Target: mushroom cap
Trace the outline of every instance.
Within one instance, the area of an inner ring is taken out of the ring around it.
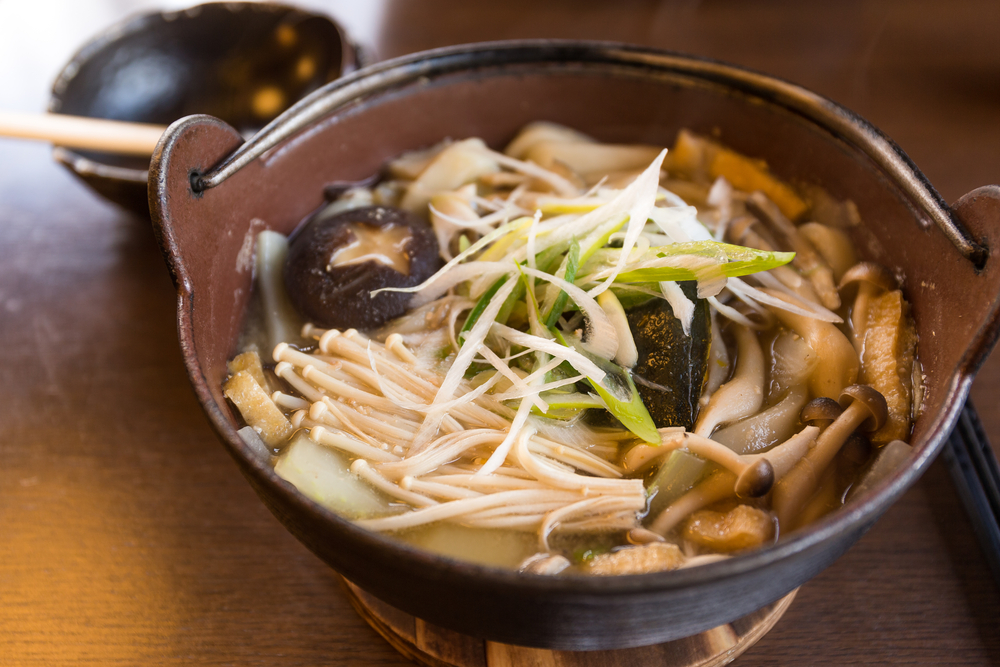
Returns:
[[[847,439],[842,447],[840,453],[846,460],[855,465],[860,466],[867,462],[871,455],[872,451],[872,446],[868,437],[858,432],[853,432]]]
[[[769,492],[775,482],[775,474],[772,464],[765,458],[761,458],[749,466],[739,475],[735,485],[735,493],[741,498],[753,498],[762,496]]]
[[[840,281],[838,289],[842,289],[848,284],[854,282],[866,282],[887,291],[898,289],[898,283],[895,276],[885,267],[873,262],[859,262],[846,271]]]
[[[882,394],[868,385],[850,385],[843,390],[840,397],[840,405],[845,409],[856,402],[865,406],[869,412],[869,417],[860,425],[859,429],[870,432],[877,430],[884,425],[888,417],[888,409],[886,401]]]
[[[843,409],[839,403],[831,398],[825,397],[820,397],[810,401],[803,407],[800,417],[802,423],[816,425],[812,422],[832,422],[843,413]]]

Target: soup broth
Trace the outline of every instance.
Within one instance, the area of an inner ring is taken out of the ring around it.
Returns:
[[[248,425],[240,433],[271,454],[277,473],[313,500],[367,527],[441,554],[536,573],[630,574],[692,566],[772,543],[847,503],[853,487],[872,483],[906,455],[911,424],[921,402],[915,331],[897,276],[856,258],[848,233],[861,220],[853,203],[836,201],[816,187],[796,188],[771,174],[763,162],[735,153],[716,141],[682,130],[673,147],[603,144],[562,125],[534,122],[499,153],[477,139],[450,141],[394,159],[376,186],[347,190],[311,217],[290,240],[269,231],[257,237],[256,305],[224,389]]]

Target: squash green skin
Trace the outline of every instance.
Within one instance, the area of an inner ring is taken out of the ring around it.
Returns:
[[[665,300],[656,298],[625,311],[638,353],[638,360],[631,373],[637,389],[657,428],[681,426],[690,431],[697,417],[700,398],[706,377],[711,339],[711,325],[708,301],[696,297],[696,282],[682,282],[681,286],[684,293],[696,304],[689,336],[684,333],[681,323]]]

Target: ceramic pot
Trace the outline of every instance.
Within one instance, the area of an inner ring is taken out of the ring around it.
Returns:
[[[739,617],[777,599],[814,576],[847,550],[927,467],[943,445],[966,398],[974,374],[997,338],[1000,283],[1000,187],[979,188],[949,207],[903,153],[868,122],[824,98],[783,81],[716,62],[642,48],[602,43],[532,41],[473,45],[428,52],[381,64],[330,84],[291,109],[245,145],[238,131],[216,119],[199,115],[176,122],[163,137],[151,164],[150,209],[178,294],[178,324],[185,362],[199,399],[221,439],[260,498],[297,538],[348,579],[395,607],[440,626],[494,641],[558,649],[605,649],[656,643],[690,635]],[[361,529],[303,497],[276,476],[267,461],[259,460],[237,435],[238,418],[221,393],[227,365],[244,321],[251,288],[251,268],[245,257],[256,233],[267,227],[287,234],[322,203],[325,185],[360,180],[377,172],[389,157],[451,137],[478,136],[501,148],[525,124],[538,118],[563,123],[606,141],[670,145],[681,127],[717,135],[736,151],[765,159],[776,174],[793,182],[822,185],[836,198],[853,200],[865,224],[849,229],[860,255],[899,272],[917,324],[926,388],[923,412],[914,425],[912,458],[885,481],[840,510],[768,548],[696,568],[642,575],[613,577],[548,577],[521,574],[438,557]]]

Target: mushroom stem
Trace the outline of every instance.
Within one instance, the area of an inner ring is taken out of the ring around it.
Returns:
[[[801,511],[825,470],[852,433],[863,425],[866,430],[877,430],[886,419],[887,409],[884,397],[872,388],[862,385],[853,385],[845,390],[841,398],[841,404],[850,402],[842,414],[819,435],[815,445],[789,473],[781,478],[774,488],[773,507],[781,526],[789,526]]]
[[[762,405],[764,392],[765,367],[763,354],[755,332],[738,325],[734,330],[737,339],[738,353],[735,371],[733,377],[716,391],[700,414],[693,433],[708,438],[719,424],[738,420],[756,413]]]
[[[783,239],[787,246],[796,253],[793,263],[810,282],[818,295],[823,305],[829,309],[836,310],[842,304],[834,282],[832,270],[809,240],[799,233],[796,227],[764,193],[757,191],[750,195],[747,202],[769,227],[771,231]]]
[[[775,480],[779,480],[788,474],[803,457],[810,451],[820,432],[819,428],[815,426],[807,426],[784,442],[763,453],[743,456],[745,460],[765,459],[769,461],[773,470]]]
[[[868,319],[868,313],[870,304],[873,299],[886,291],[896,289],[897,282],[894,276],[883,266],[870,262],[862,262],[853,266],[842,276],[839,287],[842,291],[849,283],[858,282],[858,291],[851,309],[851,316],[853,343],[859,354],[863,351]]]
[[[762,482],[770,478],[766,488],[758,495],[765,495],[772,485],[771,482],[787,474],[806,455],[819,433],[819,429],[814,426],[809,426],[779,445],[766,452],[752,455],[738,455],[724,446],[693,434],[684,434],[683,438],[675,435],[663,445],[672,449],[685,447],[692,453],[709,458],[708,454],[712,454],[712,460],[729,469],[718,471],[669,505],[663,510],[650,527],[653,532],[664,535],[691,513],[714,502],[739,494],[741,484],[757,491],[763,488],[763,484],[758,483],[755,490],[751,482]],[[736,464],[730,469],[723,461]],[[732,468],[740,468],[738,473]]]
[[[664,509],[651,525],[650,530],[664,536],[680,523],[685,518],[692,513],[714,502],[728,498],[733,495],[733,489],[736,482],[736,475],[726,470],[716,472]]]
[[[771,488],[774,482],[774,471],[770,462],[766,457],[749,457],[740,455],[722,444],[693,433],[683,433],[675,435],[662,443],[661,448],[670,450],[685,449],[690,453],[705,459],[710,460],[727,469],[737,476],[734,490],[739,497],[759,497],[766,494]]]
[[[857,353],[853,345],[841,331],[833,324],[797,314],[779,308],[770,308],[771,312],[786,326],[802,336],[817,355],[819,360],[809,378],[809,389],[814,396],[838,397],[844,388],[857,381],[860,366]],[[772,296],[790,302],[790,298],[778,291],[765,288],[763,290]]]

